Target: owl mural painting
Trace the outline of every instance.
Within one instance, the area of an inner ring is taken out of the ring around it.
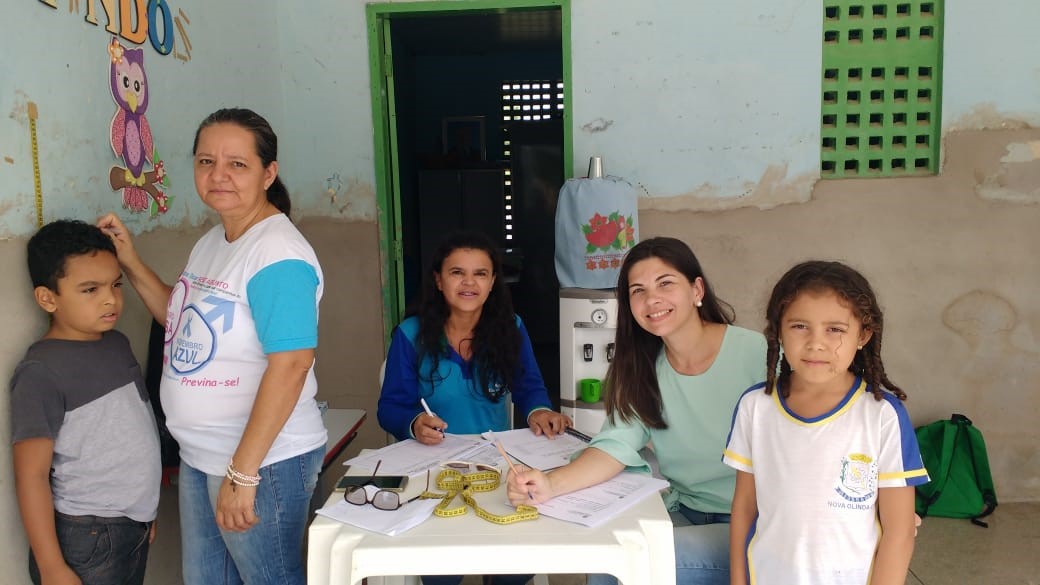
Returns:
[[[168,187],[169,183],[163,164],[154,147],[151,131],[145,114],[148,108],[150,92],[144,67],[144,49],[126,49],[114,37],[107,48],[111,57],[110,78],[111,93],[118,107],[111,123],[111,144],[115,155],[124,161],[125,167],[113,166],[110,172],[110,183],[113,189],[123,191],[123,207],[135,213],[150,210],[152,217],[166,212],[171,199],[158,186]]]

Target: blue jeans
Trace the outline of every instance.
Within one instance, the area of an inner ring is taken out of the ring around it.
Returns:
[[[676,585],[729,585],[729,514],[706,514],[680,505],[680,510],[670,513],[673,524],[674,543],[676,566]],[[612,575],[594,574],[588,577],[587,585],[601,585],[616,584],[617,580]]]
[[[182,544],[182,571],[185,585],[301,585],[305,583],[303,567],[302,544],[309,516],[310,499],[316,485],[324,453],[322,448],[259,469],[261,478],[254,506],[259,522],[246,532],[224,532],[217,528],[214,511],[218,492],[224,477],[208,475],[181,462],[179,481],[179,498]]]
[[[125,517],[71,516],[55,512],[56,534],[65,562],[79,577],[84,585],[143,585],[149,545],[150,523],[138,522]],[[30,549],[29,562],[29,571],[32,582],[37,585],[41,583],[40,573],[34,557]]]

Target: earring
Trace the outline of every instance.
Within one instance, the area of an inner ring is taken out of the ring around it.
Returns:
[[[695,306],[699,308],[703,306],[703,305],[702,301],[698,300],[697,302],[696,300]]]
[[[857,348],[857,350],[862,350],[863,348],[863,346],[862,345],[858,345]]]

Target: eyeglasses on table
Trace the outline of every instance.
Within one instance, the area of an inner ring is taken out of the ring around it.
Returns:
[[[351,504],[362,506],[370,503],[375,509],[386,511],[394,511],[415,500],[429,490],[430,480],[430,471],[427,469],[426,488],[414,497],[402,502],[398,492],[385,489],[379,489],[370,495],[365,486],[374,485],[373,481],[377,474],[382,461],[379,460],[369,480],[359,486],[348,486],[344,493],[344,500]]]

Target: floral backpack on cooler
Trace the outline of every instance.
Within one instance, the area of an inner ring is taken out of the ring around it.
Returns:
[[[616,287],[621,262],[625,254],[638,240],[637,215],[637,191],[629,182],[617,177],[607,176],[600,178],[569,179],[561,188],[556,210],[555,233],[555,268],[561,288],[607,289]]]

